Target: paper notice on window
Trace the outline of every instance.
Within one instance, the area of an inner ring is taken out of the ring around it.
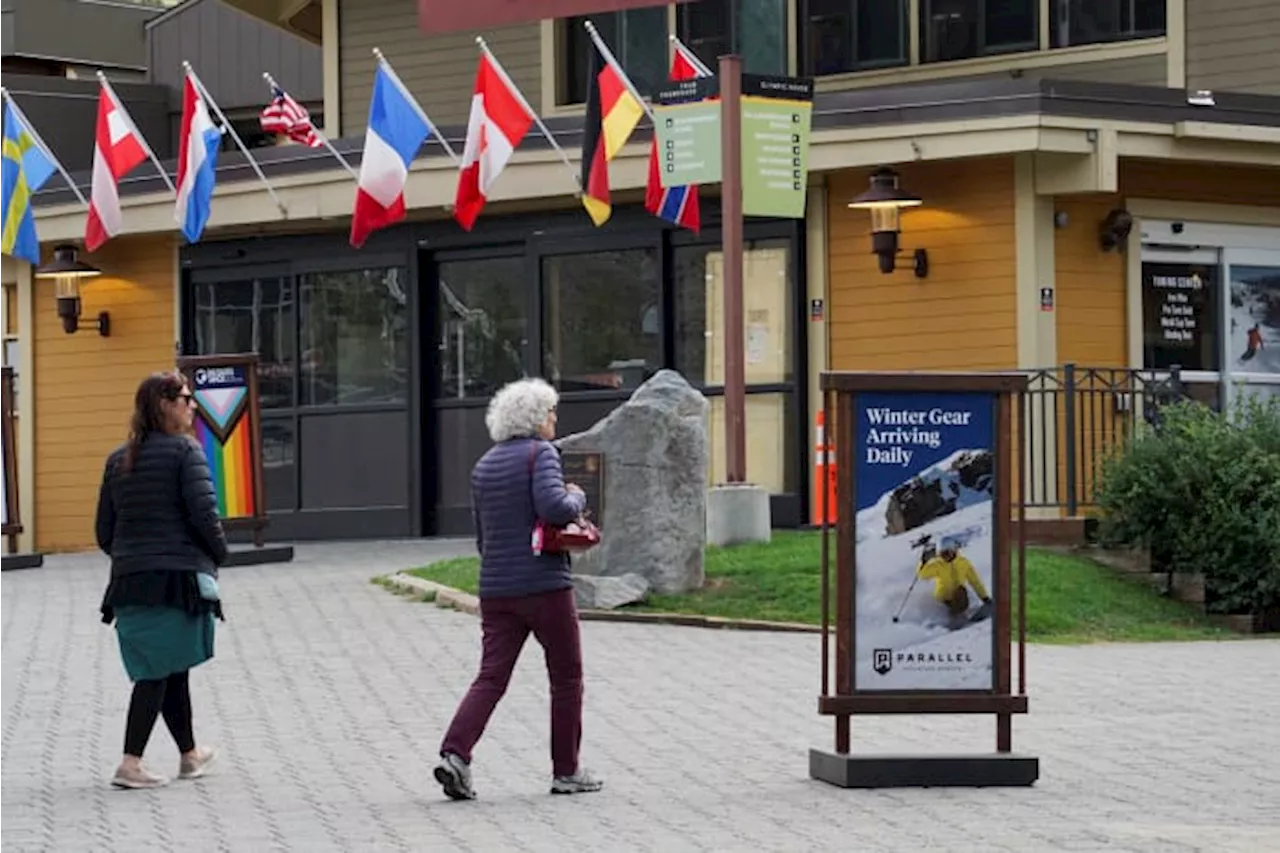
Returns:
[[[749,323],[746,332],[746,363],[754,365],[765,362],[769,341],[769,330],[767,325],[762,323]]]

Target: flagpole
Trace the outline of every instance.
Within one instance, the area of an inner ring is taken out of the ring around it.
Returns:
[[[97,76],[101,84],[108,94],[116,110],[124,119],[135,137],[171,192],[176,195],[176,189],[168,174],[141,133],[118,97],[105,74],[99,69]]]
[[[327,137],[317,128],[312,124],[313,130],[317,137],[328,150],[341,164],[349,173],[350,175],[358,181],[358,174],[342,154],[335,148]],[[263,72],[263,78],[273,90],[277,90],[284,91],[268,72]],[[310,120],[309,114],[307,119]]]
[[[543,135],[551,146],[559,155],[573,176],[575,182],[581,190],[580,176],[563,149],[556,140],[537,113],[529,104],[520,89],[516,86],[494,54],[489,49],[483,37],[477,35],[476,42],[510,91],[514,93],[527,113],[534,121]]]
[[[64,179],[80,203],[88,207],[88,202],[66,170],[44,142],[39,133],[6,88],[0,87],[0,94],[3,100],[8,102],[16,117],[20,120],[31,135],[32,140],[40,150],[43,155],[49,159],[59,173]]]
[[[636,89],[590,20],[586,19],[583,24],[595,45],[609,66],[615,71],[630,93],[640,105],[652,123],[655,116],[650,106]]]
[[[189,74],[197,89],[213,110],[222,124],[225,132],[229,133],[248,161],[274,201],[284,217],[288,219],[288,210],[263,172],[257,162],[252,156],[240,137],[204,85],[189,62],[184,60],[182,64],[185,70]]]
[[[703,76],[714,76],[714,72],[701,61],[692,50],[691,50],[674,34],[669,34],[669,40],[676,50],[682,54],[695,68]]]
[[[445,150],[456,166],[461,167],[461,161],[448,142],[431,120],[425,111],[412,95],[408,89],[398,76],[379,48],[375,47],[373,53],[380,64],[401,90],[410,104],[427,126],[433,136]]]

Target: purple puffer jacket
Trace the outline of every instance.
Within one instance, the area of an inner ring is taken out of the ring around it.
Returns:
[[[567,492],[559,452],[550,442],[527,438],[516,438],[494,445],[476,464],[472,473],[473,507],[477,544],[481,557],[479,592],[481,598],[518,597],[572,588],[569,561],[566,555],[534,555],[531,540],[536,517],[554,524],[566,524],[578,517],[585,507],[585,497]]]

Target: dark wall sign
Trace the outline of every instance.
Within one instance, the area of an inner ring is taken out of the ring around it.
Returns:
[[[1146,262],[1142,266],[1144,360],[1146,368],[1167,368],[1177,365],[1184,369],[1214,371],[1220,368],[1218,329],[1219,272],[1216,266],[1199,264]]]
[[[600,452],[567,451],[562,453],[562,464],[565,483],[575,483],[582,488],[586,496],[589,515],[592,521],[602,529],[605,515],[605,469],[604,454]]]
[[[485,29],[519,23],[584,15],[602,16],[611,12],[667,4],[669,0],[547,0],[472,0],[460,3],[455,0],[418,0],[418,19],[420,31],[426,34],[437,34],[475,29]],[[689,0],[670,0],[677,3]]]

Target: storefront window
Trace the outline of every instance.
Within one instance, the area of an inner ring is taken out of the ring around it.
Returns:
[[[1143,337],[1145,368],[1163,369],[1175,366],[1192,371],[1218,371],[1220,367],[1218,331],[1219,269],[1216,265],[1188,263],[1144,262],[1142,266]]]
[[[295,430],[294,422],[291,416],[286,418],[263,418],[261,425],[263,485],[268,510],[296,510],[296,493]]]
[[[788,383],[794,380],[793,340],[794,302],[788,241],[748,241],[743,262],[745,379],[748,385]],[[675,366],[695,387],[723,385],[723,264],[720,249],[707,246],[688,246],[675,249]]]
[[[259,355],[259,394],[262,409],[289,407],[293,404],[295,325],[293,288],[289,278],[272,277],[231,281],[196,283],[192,289],[194,354],[201,355],[255,352]]]
[[[527,341],[527,310],[528,296],[524,257],[472,259],[442,262],[437,266],[439,293],[436,340],[440,373],[439,397],[488,397],[506,383],[524,376],[524,352]]]
[[[746,475],[747,481],[761,486],[772,494],[795,493],[798,489],[798,472],[796,460],[800,450],[797,443],[795,397],[793,393],[748,393],[745,397],[745,433],[747,468]],[[725,399],[723,395],[709,397],[708,433],[711,483],[721,483],[727,480],[727,461]]]
[[[301,306],[300,351],[301,405],[385,404],[406,402],[409,342],[404,269],[388,268],[307,274],[299,277]]]
[[[662,309],[660,299],[661,264],[656,250],[635,249],[545,257],[542,263],[543,328],[543,374],[564,391],[615,389],[634,389],[662,366]]]

